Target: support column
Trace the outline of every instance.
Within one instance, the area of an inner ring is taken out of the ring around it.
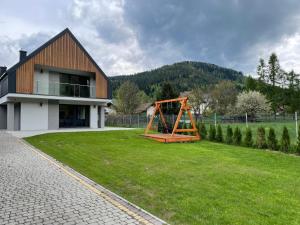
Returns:
[[[98,128],[97,123],[97,111],[98,107],[94,105],[91,105],[90,108],[90,128],[94,128],[92,129]]]
[[[7,130],[9,131],[13,131],[15,128],[14,121],[15,117],[14,113],[15,115],[14,110],[14,103],[7,103]]]
[[[100,128],[104,128],[105,126],[105,107],[103,106],[99,106],[100,108],[100,116],[99,114],[100,118],[99,117],[100,120]]]

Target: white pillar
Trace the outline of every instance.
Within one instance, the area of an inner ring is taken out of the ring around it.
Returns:
[[[14,124],[14,103],[7,103],[7,130],[9,131],[13,131],[15,127]]]
[[[105,107],[103,106],[99,106],[100,108],[100,119],[99,117],[100,121],[100,128],[104,128],[105,126]]]
[[[97,108],[99,108],[95,105],[91,105],[90,108],[90,128],[94,128],[92,129],[98,128],[97,123],[98,119],[96,118],[98,118],[97,113]]]

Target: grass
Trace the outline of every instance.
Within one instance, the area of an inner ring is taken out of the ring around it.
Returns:
[[[264,225],[285,224],[293,225],[300,224],[300,157],[281,153],[226,145],[204,141],[193,143],[162,144],[141,137],[141,130],[125,131],[93,132],[48,134],[27,138],[26,140],[43,151],[95,181],[172,224],[235,224]]]
[[[265,128],[266,134],[266,138],[267,136],[270,128],[274,128],[278,141],[280,141],[282,135],[283,127],[286,126],[289,132],[290,137],[291,141],[291,145],[296,143],[296,127],[295,122],[260,122],[258,123],[248,123],[248,127],[252,129],[254,141],[256,138],[257,128],[261,126]],[[246,127],[245,123],[228,123],[230,124],[223,123],[225,124],[220,124],[222,128],[224,136],[226,133],[226,129],[229,124],[233,129],[237,126],[241,129],[243,137],[244,137],[246,131]],[[207,130],[209,129],[209,125],[206,125]],[[297,124],[300,124],[300,120],[299,123]]]

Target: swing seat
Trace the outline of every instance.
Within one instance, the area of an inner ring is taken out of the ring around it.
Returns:
[[[178,142],[188,142],[197,141],[201,139],[194,122],[192,118],[192,115],[190,111],[190,108],[187,103],[188,97],[183,97],[185,98],[181,98],[159,101],[155,102],[155,111],[151,118],[147,127],[144,134],[144,137],[155,140],[159,142],[167,143]],[[181,107],[174,126],[171,133],[164,133],[148,134],[149,130],[151,130],[153,121],[156,114],[157,113],[159,113],[163,122],[165,130],[169,131],[169,127],[168,127],[162,111],[161,108],[161,104],[164,103],[168,103],[170,102],[179,102],[181,103]],[[189,115],[192,128],[188,129],[178,129],[178,125],[182,116],[184,111],[186,111]],[[177,134],[183,132],[189,132],[194,134],[195,135]]]

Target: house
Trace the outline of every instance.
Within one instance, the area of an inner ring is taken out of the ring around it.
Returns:
[[[105,112],[104,109],[111,100],[111,92],[108,78],[105,74],[84,48],[70,31],[68,28],[61,32],[29,55],[21,49],[20,54],[19,62],[7,70],[6,67],[0,67],[0,129],[15,130],[43,130],[64,128],[79,127],[101,128],[104,127]]]

